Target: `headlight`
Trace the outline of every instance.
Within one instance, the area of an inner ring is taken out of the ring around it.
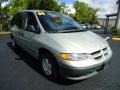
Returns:
[[[61,53],[60,56],[61,59],[66,60],[86,60],[88,57],[89,56],[85,53],[72,54],[68,53]]]

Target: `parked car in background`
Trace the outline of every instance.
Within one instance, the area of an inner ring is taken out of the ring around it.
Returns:
[[[85,24],[79,24],[81,25],[83,29],[89,29],[90,30],[91,29],[91,25],[87,23]]]
[[[59,78],[59,75],[65,78],[72,80],[79,80],[88,78],[95,75],[99,72],[105,69],[110,63],[110,59],[112,55],[112,51],[106,39],[104,39],[96,34],[90,31],[84,30],[81,27],[81,25],[71,18],[67,16],[57,12],[41,10],[27,10],[19,12],[13,16],[11,23],[11,32],[12,30],[11,38],[13,47],[19,46],[29,53],[31,55],[37,59],[40,63],[41,68],[46,77],[56,80]]]
[[[103,26],[97,25],[96,24],[96,29],[101,29],[102,27]]]
[[[83,29],[87,29],[87,26],[85,24],[81,24],[81,26]]]
[[[91,29],[91,25],[89,23],[85,23],[86,27],[86,29]]]
[[[101,29],[103,27],[100,25],[94,24],[90,27],[93,29]]]

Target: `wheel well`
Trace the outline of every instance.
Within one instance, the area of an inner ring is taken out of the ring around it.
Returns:
[[[55,59],[53,59],[55,64],[59,74],[59,68],[58,63],[54,55],[53,54],[53,53],[48,50],[44,48],[39,48],[39,59],[41,59],[41,57],[44,53],[48,53]]]
[[[42,55],[45,53],[48,53],[54,57],[56,59],[52,52],[51,52],[48,50],[44,48],[39,48],[39,59],[41,56]]]

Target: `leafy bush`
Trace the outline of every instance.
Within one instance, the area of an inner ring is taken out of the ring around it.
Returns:
[[[4,24],[3,22],[3,31],[8,32],[6,31],[10,31],[10,27],[9,22],[5,22]]]
[[[115,36],[120,36],[120,30],[114,29],[112,29],[112,35]]]

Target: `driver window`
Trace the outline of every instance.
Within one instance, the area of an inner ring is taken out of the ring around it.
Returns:
[[[34,30],[37,31],[39,30],[39,26],[35,17],[33,13],[29,12],[28,15],[27,21],[27,25],[25,26],[32,26],[36,29]]]

